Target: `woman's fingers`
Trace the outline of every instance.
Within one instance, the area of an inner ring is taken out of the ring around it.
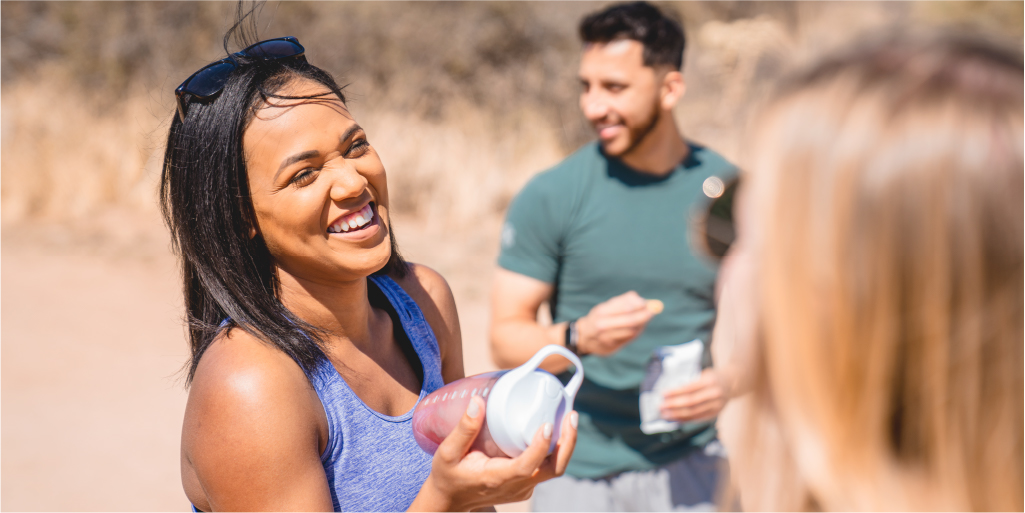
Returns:
[[[578,413],[572,410],[563,420],[563,424],[560,436],[554,456],[554,477],[560,476],[565,472],[575,447],[577,436]]]
[[[537,430],[531,443],[523,453],[513,459],[517,474],[523,477],[531,477],[542,464],[547,456],[553,430],[553,425],[550,423],[546,423]]]
[[[578,416],[577,412],[571,410],[570,414],[565,416],[563,420],[560,437],[556,444],[554,453],[549,456],[544,462],[540,470],[535,477],[537,483],[556,477],[563,475],[568,465],[576,444]]]
[[[483,424],[484,416],[484,409],[483,400],[473,395],[457,427],[443,440],[436,452],[436,457],[440,457],[450,463],[457,463],[467,453],[477,436]]]

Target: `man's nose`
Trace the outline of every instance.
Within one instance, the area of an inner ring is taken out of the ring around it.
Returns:
[[[581,97],[581,108],[586,118],[591,121],[599,121],[607,115],[609,110],[607,104],[599,97],[597,95],[585,93]]]

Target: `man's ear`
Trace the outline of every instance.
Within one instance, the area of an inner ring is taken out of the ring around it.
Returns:
[[[661,104],[662,109],[667,110],[672,110],[686,92],[686,85],[681,71],[671,70],[665,74],[663,78]]]

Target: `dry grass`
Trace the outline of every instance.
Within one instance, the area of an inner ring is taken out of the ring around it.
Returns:
[[[600,3],[302,3],[267,4],[262,13],[262,35],[299,34],[312,60],[337,74],[350,84],[351,106],[389,168],[393,200],[401,212],[426,217],[431,225],[453,228],[484,217],[499,217],[511,197],[533,173],[553,164],[592,136],[576,107],[576,21]],[[4,225],[26,219],[82,220],[111,207],[154,218],[162,140],[172,108],[171,90],[180,78],[220,54],[220,36],[231,20],[232,3],[88,2],[61,3],[3,2],[2,7],[2,217]],[[743,149],[742,130],[755,105],[785,68],[865,31],[891,25],[970,24],[1022,40],[1021,2],[863,3],[779,3],[713,2],[663,5],[682,15],[688,32],[687,93],[676,114],[687,135],[735,159]]]

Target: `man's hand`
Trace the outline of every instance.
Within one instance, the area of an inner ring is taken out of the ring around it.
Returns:
[[[635,292],[631,291],[610,299],[593,307],[587,315],[576,322],[578,337],[577,347],[582,354],[593,354],[603,356],[608,356],[635,339],[641,334],[652,317],[661,311],[661,301],[647,301]]]
[[[698,380],[669,391],[664,394],[664,399],[661,409],[661,417],[671,421],[682,422],[708,420],[716,417],[726,404],[730,394],[729,388],[716,370],[710,368],[703,370]]]

